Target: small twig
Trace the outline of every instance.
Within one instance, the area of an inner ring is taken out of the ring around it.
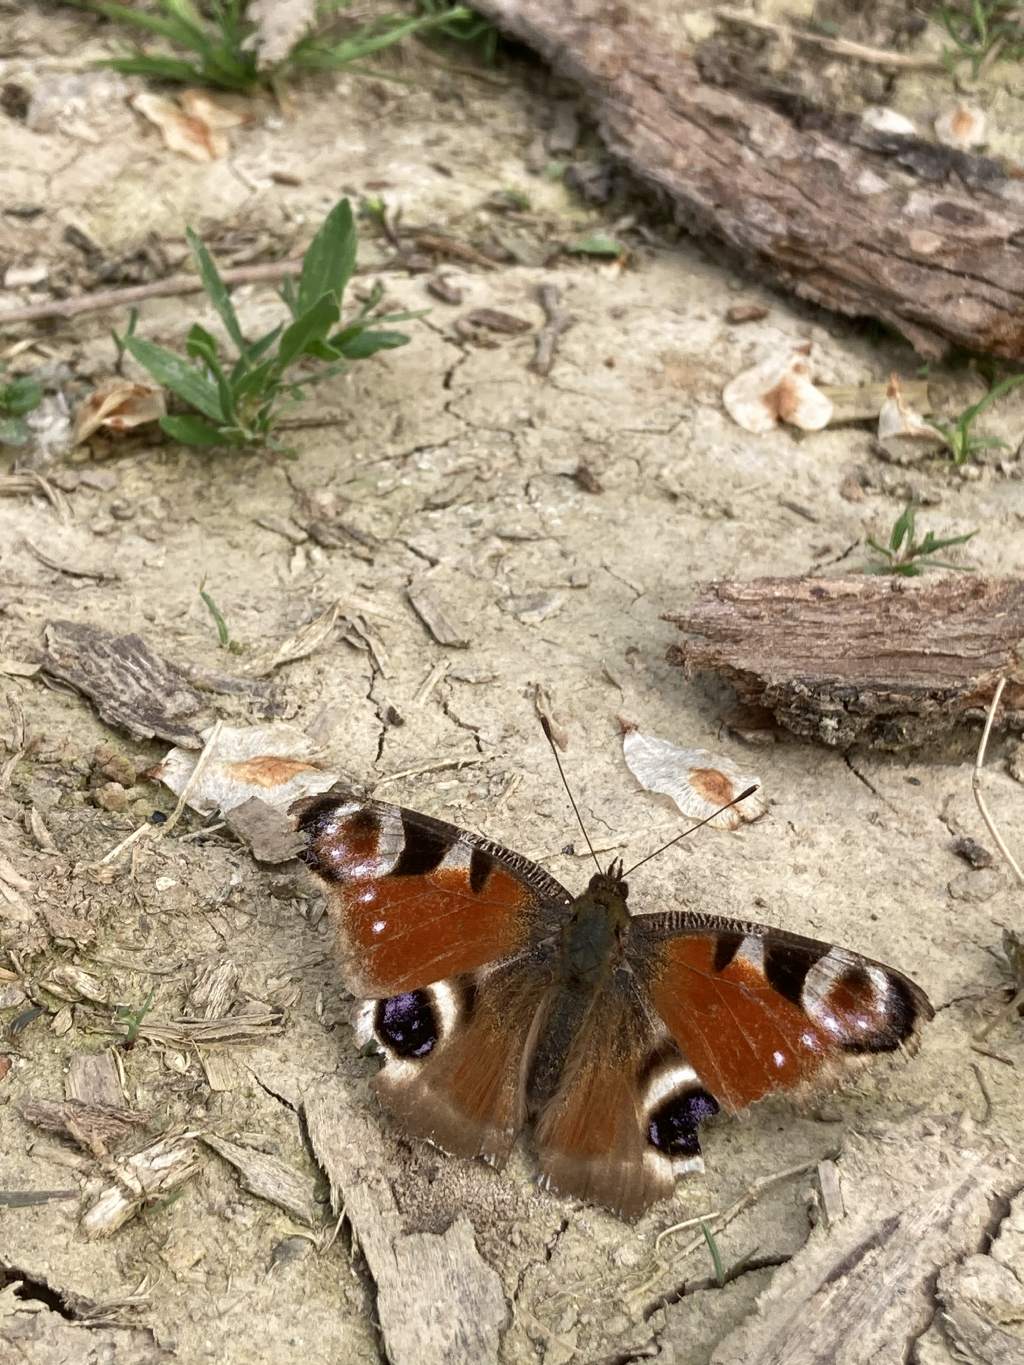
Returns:
[[[9,310],[0,314],[0,329],[10,324],[56,318],[66,320],[85,313],[121,308],[153,298],[170,297],[203,292],[204,286],[197,274],[177,274],[147,284],[97,292],[62,300],[52,300]],[[220,272],[224,283],[229,286],[261,282],[272,283],[300,273],[304,257],[298,256],[279,261],[225,269]],[[378,274],[406,268],[400,261],[387,264],[357,266],[352,275]]]
[[[970,1066],[974,1074],[985,1103],[985,1110],[979,1122],[982,1124],[986,1124],[991,1116],[993,1107],[991,1097],[986,1084],[984,1077],[978,1064],[971,1062]]]
[[[774,1186],[816,1170],[819,1163],[814,1159],[786,1169],[773,1175],[763,1177],[749,1186],[745,1193],[724,1210],[708,1212],[673,1225],[661,1231],[655,1239],[654,1252],[657,1268],[640,1286],[630,1292],[631,1299],[641,1297],[657,1282],[659,1275],[670,1268],[657,1256],[662,1242],[678,1232],[694,1226],[701,1226],[701,1235],[691,1240],[680,1250],[673,1255],[673,1265],[677,1264],[707,1244],[707,1227],[711,1228],[713,1233],[719,1233]],[[827,1159],[834,1160],[839,1153],[828,1153]]]
[[[409,777],[455,768],[460,770],[465,767],[490,761],[491,755],[468,755],[460,757],[456,757],[406,769],[383,776],[374,784],[374,791],[386,784]]]
[[[836,39],[808,31],[795,29],[737,11],[722,9],[715,12],[715,17],[740,26],[751,28],[780,38],[797,40],[817,46],[836,55],[871,64],[896,68],[927,71],[944,69],[942,63],[936,59],[872,47],[843,39]]]
[[[978,809],[991,836],[1010,867],[1019,885],[1024,886],[1024,874],[1007,847],[988,810],[981,789],[981,778],[989,738],[998,706],[1006,681],[1005,677],[999,681],[991,702],[981,740],[972,777],[972,789]]]
[[[559,309],[560,294],[558,288],[551,284],[541,286],[539,292],[539,300],[547,319],[546,323],[537,335],[535,345],[535,353],[528,367],[530,371],[542,376],[548,376],[553,363],[559,337],[575,323],[575,317]]]

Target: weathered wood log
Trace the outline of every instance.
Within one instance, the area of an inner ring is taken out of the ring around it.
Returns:
[[[805,99],[763,85],[723,47],[686,48],[678,20],[686,4],[656,6],[631,0],[474,0],[474,8],[540,53],[556,70],[580,84],[608,148],[640,178],[668,195],[683,226],[726,242],[756,275],[772,277],[796,294],[842,314],[873,316],[897,328],[923,355],[938,357],[949,343],[1013,359],[1024,359],[1024,186],[993,159],[959,152],[925,139],[870,130],[854,115],[834,114],[809,106]]]
[[[709,670],[731,683],[742,703],[768,709],[778,723],[798,735],[844,749],[858,742],[893,750],[946,740],[963,722],[983,719],[1000,676],[1009,677],[997,723],[1016,730],[1024,729],[1024,579],[978,579],[964,575],[915,584],[899,578],[770,578],[706,584],[688,612],[667,615],[687,637],[668,652],[690,675]]]

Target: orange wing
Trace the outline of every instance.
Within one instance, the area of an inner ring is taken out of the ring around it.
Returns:
[[[328,908],[338,932],[345,983],[352,994],[378,998],[397,996],[523,952],[540,934],[557,925],[573,897],[540,867],[495,843],[418,813],[349,795],[330,795],[302,801],[291,808],[299,829],[308,839],[303,859],[328,885]]]
[[[912,981],[890,967],[840,948],[759,925],[676,912],[638,917],[631,924],[629,955],[671,1037],[704,1086],[724,1109],[735,1111],[773,1092],[790,1090],[834,1074],[858,1055],[891,1051],[914,1045],[920,1024],[934,1013],[925,995]]]

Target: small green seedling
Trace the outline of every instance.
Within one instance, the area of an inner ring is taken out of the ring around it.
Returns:
[[[1024,54],[1024,14],[1018,0],[970,0],[967,10],[946,4],[940,5],[934,15],[952,39],[954,46],[944,50],[943,59],[950,72],[962,61],[969,60],[973,76],[977,77],[984,62],[994,52],[1009,60],[1019,60]]]
[[[409,339],[404,333],[380,328],[379,324],[422,316],[406,312],[372,316],[383,291],[378,287],[352,319],[339,327],[343,294],[356,265],[356,233],[349,200],[342,200],[331,211],[304,255],[298,284],[289,279],[279,292],[293,319],[250,342],[244,335],[229,292],[203,242],[189,229],[187,237],[206,295],[214,307],[238,356],[233,362],[223,357],[218,339],[196,322],[187,334],[185,357],[126,331],[116,341],[161,384],[178,397],[191,411],[159,419],[165,433],[187,445],[206,447],[279,447],[273,434],[286,412],[304,397],[307,388],[339,373],[349,362],[365,359],[380,351],[404,345]],[[297,365],[321,361],[320,369],[294,374]]]
[[[214,622],[217,631],[219,647],[233,653],[238,654],[243,652],[244,646],[238,641],[232,639],[225,618],[211,595],[205,591],[205,578],[199,587],[199,595]]]
[[[115,1020],[126,1025],[126,1031],[124,1037],[124,1047],[129,1050],[134,1046],[138,1038],[140,1028],[146,1016],[152,1008],[155,997],[155,988],[150,990],[142,1003],[138,1007],[126,1006],[119,1006],[115,1011]]]
[[[0,445],[20,446],[28,443],[31,433],[23,417],[38,406],[43,396],[43,388],[35,381],[26,377],[5,380],[0,366]]]
[[[864,571],[874,574],[891,574],[903,576],[918,576],[929,569],[942,568],[970,572],[974,570],[969,566],[933,559],[935,553],[952,546],[964,544],[977,534],[977,530],[958,536],[938,538],[929,530],[919,542],[916,537],[914,504],[909,503],[893,526],[887,547],[880,545],[872,538],[867,538],[867,545],[882,558],[869,562]]]
[[[485,23],[469,9],[440,0],[417,16],[390,15],[360,25],[344,13],[352,7],[352,0],[318,0],[314,24],[275,65],[261,66],[258,48],[259,31],[256,22],[248,17],[248,0],[208,0],[205,5],[192,0],[159,0],[153,10],[102,0],[64,0],[70,4],[165,41],[170,50],[152,52],[138,48],[131,55],[107,60],[99,64],[121,72],[182,85],[201,85],[246,94],[262,89],[278,89],[283,79],[299,70],[333,70],[355,63],[413,35],[436,31],[460,37],[460,26]]]
[[[937,421],[933,424],[944,438],[956,465],[962,465],[978,452],[985,449],[1005,448],[1006,443],[999,438],[991,436],[977,435],[972,430],[974,422],[991,405],[1024,383],[1024,374],[1007,377],[992,385],[987,393],[981,400],[965,409],[953,423]]]
[[[715,1238],[707,1223],[701,1220],[699,1225],[711,1257],[716,1281],[719,1287],[724,1287],[726,1280],[726,1274],[722,1257]]]

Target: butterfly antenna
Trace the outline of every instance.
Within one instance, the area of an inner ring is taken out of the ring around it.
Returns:
[[[627,877],[638,868],[671,847],[685,837],[716,818],[719,814],[742,801],[758,790],[758,784],[753,784],[727,803],[640,860],[621,875]]]
[[[555,760],[558,771],[592,858],[599,874],[602,870],[565,775],[558,751],[553,736],[548,718],[541,714],[540,719],[543,730]]]

